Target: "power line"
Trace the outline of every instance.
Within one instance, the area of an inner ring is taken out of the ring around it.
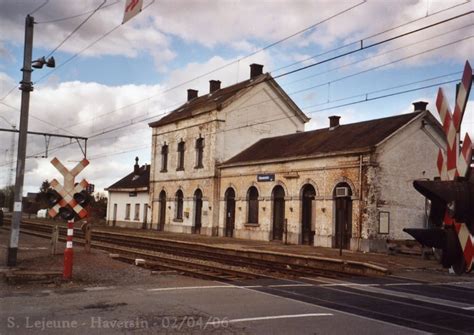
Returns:
[[[28,15],[32,15],[47,4],[49,1],[50,0],[45,0],[45,2],[38,7],[28,14]]]
[[[103,1],[89,16],[85,19],[74,29],[72,31],[63,41],[59,43],[59,45],[54,48],[46,57],[47,58],[49,57],[56,51],[73,35],[93,16],[97,11],[101,9],[101,8],[107,1],[108,0],[103,0]]]
[[[472,13],[474,11],[470,11],[472,12],[465,13],[445,20],[434,23],[424,27],[407,32],[379,42],[373,44],[365,47],[362,49],[357,49],[347,53],[334,57],[329,58],[321,61],[317,63],[306,66],[300,69],[290,71],[273,77],[275,79],[294,73],[294,72],[303,70],[307,68],[340,58],[356,52],[359,52],[372,47],[376,45],[380,45],[408,35],[419,31],[428,29],[434,26],[451,21]],[[182,85],[183,84],[179,84],[168,89],[164,90],[146,98],[137,101],[129,105],[135,105],[144,102],[161,93],[162,94],[166,93]],[[115,111],[112,111],[106,114],[112,114]]]
[[[368,102],[381,99],[404,94],[433,87],[437,86],[451,83],[459,81],[459,78],[454,80],[446,81],[414,89],[397,92],[385,95],[372,98],[368,98],[363,100],[327,108],[313,111],[305,113],[310,115],[321,112],[327,110],[334,109],[361,103]],[[264,124],[273,121],[277,121],[281,120],[288,119],[288,116],[278,118],[269,120],[265,120],[260,122],[253,122],[252,125],[247,124],[240,126],[206,133],[201,135],[210,135],[232,130],[236,130],[238,129],[255,125]],[[115,155],[131,152],[137,149],[137,147],[134,147],[129,149],[118,152],[114,152],[90,157],[89,160],[98,159],[109,157]],[[139,148],[151,148],[151,144],[143,147],[138,147]],[[296,117],[292,116],[291,118]]]
[[[443,9],[425,16],[417,18],[387,29],[365,37],[361,39],[366,40],[372,38],[382,35],[386,33],[400,28],[435,15],[442,13],[457,7],[462,6],[470,2],[472,0],[467,0],[463,3],[457,4],[453,6]],[[298,64],[306,62],[310,60],[324,55],[350,46],[355,44],[359,44],[360,40],[355,40],[355,41],[347,43],[343,45],[327,51],[307,58],[284,66],[276,69],[271,72],[276,72],[286,68],[291,67]]]
[[[38,83],[68,63],[87,50],[109,35],[122,26],[122,24],[118,24],[110,30],[102,35],[94,41],[67,59],[62,63],[58,65],[49,72],[44,75],[38,79],[35,83],[36,84]],[[142,11],[143,11],[150,6],[156,1],[152,0],[149,4],[142,9]]]
[[[402,91],[384,95],[371,98],[367,98],[362,100],[357,101],[330,107],[319,109],[309,112],[309,114],[312,114],[324,111],[329,110],[335,109],[348,106],[362,103],[377,100],[394,96],[409,93],[416,91],[430,88],[455,82],[459,82],[459,79],[455,79],[453,80],[447,81],[434,84],[425,86],[418,88],[407,90]]]
[[[400,34],[390,38],[364,46],[363,43],[364,40],[362,38],[360,48],[332,57],[326,59],[315,63],[292,70],[276,76],[273,78],[275,79],[302,71],[312,67],[338,59],[355,53],[369,49],[400,38],[431,28],[439,25],[465,16],[474,13],[472,9],[471,11],[431,24],[402,34]]]
[[[332,82],[340,81],[344,79],[348,78],[385,66],[407,59],[417,56],[421,54],[435,50],[472,38],[474,36],[470,36],[465,38],[449,43],[418,53],[414,55],[409,56],[369,69],[353,74],[344,77],[338,78],[330,82],[313,86],[309,88],[304,89],[289,93],[290,95],[300,93],[307,90],[312,89],[330,84]],[[156,115],[144,118],[145,119],[139,119],[134,122],[128,122],[124,125],[115,127],[110,129],[101,131],[89,136],[90,139],[92,139],[108,133],[123,129],[132,125],[152,119],[157,117],[160,115],[164,115],[167,113],[163,113]],[[66,144],[59,147],[61,148],[70,144]],[[370,100],[376,100],[381,98],[374,98]],[[258,103],[267,102],[274,99],[270,99],[270,100]]]
[[[170,88],[165,91],[166,92],[173,90],[185,84],[213,73],[258,53],[276,45],[285,41],[306,31],[313,29],[318,26],[359,6],[365,3],[368,0],[364,0],[357,4],[337,13],[295,33],[294,33],[268,45],[250,54],[240,58],[232,62],[226,64],[213,70],[195,77],[190,80],[183,82],[175,86]],[[38,83],[69,62],[107,36],[121,26],[121,25],[116,26],[80,51],[72,56],[62,63],[56,66],[55,68],[38,79],[35,83]],[[139,102],[145,101],[161,93],[160,91],[156,94]],[[155,1],[153,0],[150,4],[146,6],[143,10],[150,6]],[[11,92],[6,95],[8,96]],[[3,100],[6,96],[5,97],[0,100]]]
[[[89,11],[74,15],[62,18],[45,21],[43,21],[35,22],[38,24],[46,24],[59,22],[68,20],[80,17],[91,13],[97,10],[95,9],[91,10],[89,10]],[[106,8],[114,5],[120,2],[120,0],[118,0],[108,5],[104,5],[101,9],[105,9]]]
[[[375,70],[379,69],[383,67],[397,63],[411,58],[419,56],[423,54],[437,50],[466,40],[473,38],[474,36],[469,36],[464,38],[456,40],[452,42],[444,44],[440,46],[435,47],[401,58],[367,69],[348,75],[338,78],[332,80],[321,84],[316,85],[296,91],[291,93],[292,94],[300,93],[316,88],[324,86],[356,76]]]
[[[456,31],[462,30],[468,27],[473,27],[474,23],[469,24],[449,31],[432,36],[428,38],[424,38],[420,40],[386,51],[382,53],[377,54],[373,56],[360,59],[351,63],[344,64],[334,68],[321,72],[314,74],[286,83],[284,84],[289,85],[325,74],[332,72],[336,70],[351,66],[357,64],[362,63],[368,60],[382,56],[406,48],[437,38],[443,36],[450,34]]]
[[[50,122],[46,121],[31,114],[28,116],[38,121],[51,126],[56,130],[62,130],[71,134],[75,136],[77,136],[77,134],[75,134],[69,130],[65,129],[54,124]],[[0,101],[0,105],[1,104],[14,110],[19,111],[21,110],[17,108],[6,103],[2,101]]]
[[[344,104],[321,109],[314,110],[306,113],[308,115],[315,114],[324,111],[348,106],[372,101],[409,93],[430,88],[455,82],[460,80],[458,79],[441,82],[421,87],[392,93],[384,95],[371,98],[367,98],[368,95],[378,91],[369,92],[364,94],[360,94],[360,96],[365,95],[366,99]],[[206,133],[205,135],[217,134],[217,133],[227,131],[234,130],[250,126],[249,124],[244,124],[242,125],[217,131],[211,132]],[[260,122],[253,122],[252,125],[264,124],[269,122],[282,120],[289,118],[286,116],[278,118],[272,119],[267,119]],[[405,84],[383,89],[384,90],[390,90],[400,86],[405,86],[416,83],[423,82],[421,81],[416,81],[412,83]],[[71,144],[67,143],[51,149],[50,148],[50,152],[60,149]],[[448,75],[439,76],[422,80],[425,81],[432,80],[435,78],[451,75],[452,74],[446,74]],[[120,151],[118,154],[129,152],[137,149],[135,146],[132,150]],[[8,165],[11,162],[7,162],[3,164],[0,164],[0,167]],[[100,155],[97,155],[91,159],[96,159],[100,158]],[[94,134],[88,138],[91,139],[99,134]],[[147,145],[142,148],[147,148],[151,147],[151,145]],[[108,153],[106,157],[113,155],[113,153]],[[43,151],[33,155],[33,156],[41,154]]]
[[[308,88],[301,89],[288,94],[291,95],[298,94],[312,89],[328,85],[335,82],[341,81],[345,79],[349,78],[381,68],[408,59],[418,56],[425,53],[429,52],[455,44],[473,37],[472,36],[461,39],[436,47],[411,55],[389,62],[355,73],[338,78],[328,82],[312,86]],[[138,123],[136,122],[130,122],[123,126],[119,126],[94,134],[89,137],[92,138],[114,131],[122,129],[129,126]],[[137,122],[142,122],[156,117],[158,116],[153,116],[145,118]],[[259,104],[267,102],[268,101],[262,101],[264,102],[259,102]],[[164,115],[165,113],[160,114]]]
[[[448,22],[472,13],[474,11],[472,11],[441,21],[437,22],[421,28],[413,30],[409,32],[398,35],[382,41],[373,44],[351,52],[352,53],[360,51],[376,45],[380,45],[387,42],[412,34],[412,33],[421,31],[438,25],[444,23]],[[320,62],[316,63],[318,64],[313,64],[309,66],[296,70],[290,71],[286,73],[285,73],[273,78],[283,77],[281,76],[286,75],[296,72],[297,71],[305,70],[304,69],[322,63]],[[333,57],[326,60],[321,61],[323,62],[327,62],[332,60],[336,58]],[[345,54],[335,57],[338,58],[344,56]],[[150,99],[148,97],[147,99],[142,99],[144,100],[142,101]],[[116,130],[118,129],[114,129],[112,130]],[[109,132],[111,131],[106,131]],[[107,132],[102,132],[105,133]]]
[[[398,88],[409,86],[420,83],[437,79],[448,77],[455,75],[458,75],[462,73],[462,71],[457,71],[459,72],[454,72],[447,74],[437,76],[428,78],[421,80],[411,82],[394,86],[387,88],[380,89],[369,92],[354,95],[336,99],[326,101],[326,102],[316,104],[303,107],[303,109],[325,105],[336,102],[352,99],[363,96],[366,97],[371,94],[383,92],[392,90]]]

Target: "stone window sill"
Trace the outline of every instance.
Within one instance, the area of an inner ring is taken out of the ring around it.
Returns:
[[[173,222],[183,222],[183,219],[175,218],[174,217]]]
[[[244,226],[247,227],[258,227],[261,225],[258,223],[244,223]]]

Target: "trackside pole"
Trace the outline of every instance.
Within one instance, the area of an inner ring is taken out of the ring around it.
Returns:
[[[70,220],[68,220],[67,227],[67,233],[66,248],[64,252],[64,262],[63,279],[64,279],[68,280],[72,278],[73,260],[73,241],[74,223],[74,219]]]

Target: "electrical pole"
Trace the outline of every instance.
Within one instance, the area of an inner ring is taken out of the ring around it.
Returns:
[[[7,266],[16,266],[19,236],[19,231],[22,212],[22,198],[26,156],[26,150],[28,126],[28,120],[30,93],[33,89],[31,80],[32,64],[32,54],[33,38],[34,18],[28,14],[25,20],[25,35],[23,68],[21,70],[23,73],[20,89],[22,91],[21,100],[21,106],[19,132],[19,138],[17,154],[16,181],[14,191],[14,206],[11,224],[11,234],[7,257]]]

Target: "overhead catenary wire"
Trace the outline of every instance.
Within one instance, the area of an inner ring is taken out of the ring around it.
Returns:
[[[393,30],[410,24],[417,21],[428,18],[447,11],[457,7],[462,6],[470,2],[472,0],[466,0],[465,2],[451,6],[430,14],[404,23],[394,27],[389,28],[385,30],[369,36],[365,39],[374,37]],[[180,87],[188,83],[206,76],[233,64],[238,61],[243,59],[241,58],[233,62],[228,63],[211,71],[204,73],[170,88],[170,90]],[[310,59],[319,56],[338,50],[352,44],[359,43],[359,40],[351,43],[335,48],[321,54],[314,56],[310,57]],[[80,54],[104,38],[104,36],[99,38],[97,41],[92,43],[83,50],[80,51]],[[13,92],[16,87],[15,86],[4,95],[0,100],[3,100]],[[65,63],[58,66],[61,67],[75,58],[78,54],[69,58]],[[120,26],[118,26],[103,35],[107,35],[115,30]],[[38,82],[51,74],[54,70],[52,72],[44,76],[37,81]],[[152,0],[152,2],[143,8],[145,9],[151,5],[156,1]],[[154,95],[149,97],[152,98],[161,93],[160,91]],[[283,69],[281,68],[272,71],[277,71]],[[116,3],[105,6],[106,7],[110,6]],[[291,64],[287,67],[294,65],[295,64]],[[249,57],[247,54],[245,58]],[[264,48],[268,49],[268,46]],[[301,62],[297,62],[296,64]]]
[[[78,14],[73,15],[66,17],[55,19],[44,21],[39,21],[35,23],[39,24],[47,24],[60,22],[65,21],[76,18],[84,16],[93,12],[97,10],[98,9],[92,9],[94,10],[89,10],[89,11]],[[114,2],[113,3],[102,6],[101,10],[102,9],[104,9],[114,5],[121,2],[118,0]]]
[[[124,125],[111,128],[112,129],[105,130],[89,136],[90,139],[109,133],[115,131],[123,129],[137,123],[146,121],[159,116],[159,115],[155,115],[139,120],[135,122],[128,122]],[[434,48],[433,48],[428,51],[432,51],[453,44],[473,37],[471,36],[460,40],[453,42]],[[328,84],[326,83],[317,85],[311,88],[320,87]],[[59,148],[64,147],[69,145],[70,143],[65,144],[58,147]],[[347,78],[352,77],[357,74],[353,74],[346,76]],[[369,72],[366,70],[359,72],[358,74]],[[301,92],[303,90],[300,90],[289,94],[293,94]],[[346,78],[339,78],[334,81],[339,81]],[[376,100],[381,98],[375,98],[371,100]],[[389,63],[382,65],[384,66],[389,65]],[[160,115],[165,115],[167,113],[163,113]],[[382,66],[378,66],[375,68],[379,68]],[[411,57],[405,57],[406,59]],[[422,52],[417,54],[424,53]]]
[[[436,22],[420,28],[385,39],[368,45],[363,45],[363,40],[361,40],[360,48],[343,53],[339,55],[335,56],[298,68],[281,74],[273,77],[275,79],[279,78],[299,72],[303,70],[335,60],[352,54],[372,48],[380,45],[403,37],[408,36],[413,34],[451,21],[465,16],[470,15],[474,12],[473,10],[457,15],[441,21]]]
[[[409,59],[419,56],[423,54],[437,50],[463,41],[472,38],[472,35],[461,39],[432,48],[425,50],[419,52],[411,55],[387,62],[383,64],[351,74],[331,80],[331,81],[326,82],[311,86],[311,87],[301,89],[288,93],[290,96],[297,94],[316,88],[321,87],[353,77],[359,75],[375,70]],[[147,117],[146,119],[152,119],[158,116]],[[110,132],[109,130],[104,130],[104,134]],[[128,123],[128,121],[126,126],[132,125],[134,123]],[[119,129],[122,129],[122,126],[119,126]],[[115,127],[111,129],[117,129]],[[92,137],[96,137],[93,134]]]
[[[78,52],[74,54],[63,62],[58,65],[50,71],[42,76],[37,80],[35,81],[35,85],[36,84],[48,77],[56,71],[64,66],[80,55],[84,52],[89,49],[102,40],[108,36],[116,30],[122,26],[122,24],[120,23],[112,28],[112,29],[103,34],[98,38],[89,44]],[[141,10],[143,11],[150,6],[156,1],[154,0],[153,0]]]
[[[336,67],[329,69],[325,71],[316,73],[290,82],[285,83],[285,85],[289,85],[319,76],[325,74],[344,68],[354,65],[359,64],[378,57],[382,56],[416,45],[447,35],[470,27],[474,26],[474,22],[466,25],[432,36],[428,38],[424,38],[408,44],[376,54],[370,57],[363,58],[350,63],[346,63]]]
[[[28,14],[28,15],[32,15],[39,10],[45,6],[49,1],[50,0],[44,0],[46,1]]]
[[[342,105],[311,111],[306,113],[310,115],[324,111],[343,107],[372,101],[386,98],[390,97],[409,93],[434,87],[459,81],[459,79],[452,80],[438,83],[432,85],[428,85],[423,87],[393,93],[381,96],[366,99]],[[151,145],[145,145],[147,146],[134,147],[126,150],[122,150],[118,152],[109,152],[106,154],[100,154],[93,156],[89,157],[89,161],[90,160],[105,158],[112,156],[126,153],[134,151],[138,149],[144,149],[151,148]],[[248,124],[237,127],[229,128],[215,132],[211,132],[200,134],[203,135],[208,135],[215,134],[221,132],[240,129],[249,126]],[[288,116],[270,120],[266,120],[259,122],[253,122],[252,125],[256,125],[268,123],[270,121],[276,121],[283,120],[288,118]]]
[[[392,90],[395,88],[411,85],[422,82],[453,75],[457,73],[449,73],[449,74],[438,76],[399,85],[361,94],[357,96],[366,96],[365,99],[341,105],[306,112],[307,115],[310,115],[322,112],[327,110],[339,108],[353,104],[361,104],[361,103],[373,101],[422,90],[459,81],[459,78],[451,80],[443,81],[417,88],[410,89],[374,97],[368,98],[369,94],[385,91]],[[243,124],[233,127],[227,128],[223,130],[212,132],[204,133],[201,135],[210,135],[225,131],[240,129],[249,126],[249,124]],[[282,117],[271,119],[266,119],[259,122],[252,122],[252,125],[258,125],[281,120],[288,118],[286,117]],[[95,137],[131,126],[127,125],[99,134],[90,135],[88,140],[93,141]],[[50,152],[56,151],[69,145],[71,143],[66,143],[51,149]],[[134,146],[133,149],[129,149],[124,151],[120,151],[118,154],[126,153],[138,149]],[[89,159],[98,159],[100,155],[96,155]],[[107,157],[114,155],[114,153],[107,153]],[[144,148],[150,148],[151,144],[143,147]],[[4,166],[8,165],[8,162],[1,165],[0,166]],[[40,155],[44,151],[38,153],[34,155]],[[141,120],[136,123],[147,121],[145,120]],[[462,73],[460,71],[456,74]],[[345,99],[351,98],[350,96]]]
[[[472,0],[466,0],[465,2],[454,5],[440,10],[432,13],[428,15],[417,18],[403,23],[386,29],[382,31],[369,35],[361,39],[356,40],[342,45],[334,49],[329,50],[325,52],[318,54],[312,56],[284,66],[280,67],[276,69],[272,70],[272,72],[276,72],[293,66],[299,64],[303,63],[315,58],[328,54],[332,52],[337,51],[355,44],[360,44],[360,40],[367,40],[375,37],[380,36],[386,33],[425,19],[429,17],[434,16],[452,9],[457,7],[462,6],[470,2]]]
[[[95,10],[90,13],[88,17],[84,19],[81,23],[68,34],[63,41],[58,44],[46,57],[47,58],[54,54],[55,50],[56,51],[70,38],[90,19],[97,11],[101,9],[103,5],[107,2],[107,0],[103,0],[103,1]]]
[[[161,91],[153,95],[139,100],[129,104],[108,112],[95,117],[95,118],[75,124],[76,125],[92,122],[96,119],[123,109],[129,107],[139,104],[145,101],[148,101],[158,94],[168,93],[180,85],[178,85]],[[414,31],[418,31],[428,29],[429,27],[438,25],[440,23],[434,23],[436,24],[426,26],[409,32],[398,35],[386,40],[390,41],[410,34]],[[406,57],[398,61],[414,57],[423,53],[435,50],[440,47],[436,47],[431,49],[427,51],[423,51],[411,56]],[[453,32],[460,29],[463,29],[468,26],[463,26],[463,27],[432,37],[433,38],[445,35],[445,34]],[[469,13],[465,13],[460,16],[441,21],[441,22],[445,23],[468,14]],[[327,85],[332,82],[328,82],[323,84],[314,86],[301,91],[303,91],[322,86]],[[293,73],[293,71],[291,71],[279,75],[272,78],[276,79],[285,75]],[[374,69],[383,67],[394,63],[389,62],[389,63],[379,66]],[[409,45],[394,49],[391,51],[395,51],[407,46],[413,45],[409,43]],[[334,81],[339,81],[350,77],[342,77]],[[370,70],[365,70],[359,73],[361,74],[369,71]],[[380,44],[387,43],[383,41],[377,43]],[[357,48],[357,52],[364,51]],[[345,67],[347,65],[343,65],[337,68]],[[352,63],[353,64],[358,63],[359,61]],[[356,74],[350,75],[355,77]],[[308,78],[304,78],[300,80],[304,80]],[[297,92],[293,92],[289,94],[293,94]],[[335,58],[330,58],[331,61]],[[390,50],[385,53],[391,52]],[[324,60],[320,62],[326,62]],[[458,41],[452,42],[457,43]],[[425,40],[432,39],[430,38]]]
[[[394,40],[392,39],[399,38],[401,36],[405,36],[410,33],[413,33],[411,32],[390,38],[389,40]],[[435,23],[435,24],[418,29],[415,31],[421,31],[419,30],[427,29],[427,27],[428,27],[440,24],[441,23]],[[456,16],[458,17],[451,18],[447,20],[444,20],[442,21],[443,23],[456,18],[460,17],[460,16]],[[461,16],[470,14],[472,13],[472,11],[467,13],[461,15]],[[377,44],[380,44],[384,42],[383,40],[382,42],[378,42]],[[358,51],[360,51],[359,49]]]

